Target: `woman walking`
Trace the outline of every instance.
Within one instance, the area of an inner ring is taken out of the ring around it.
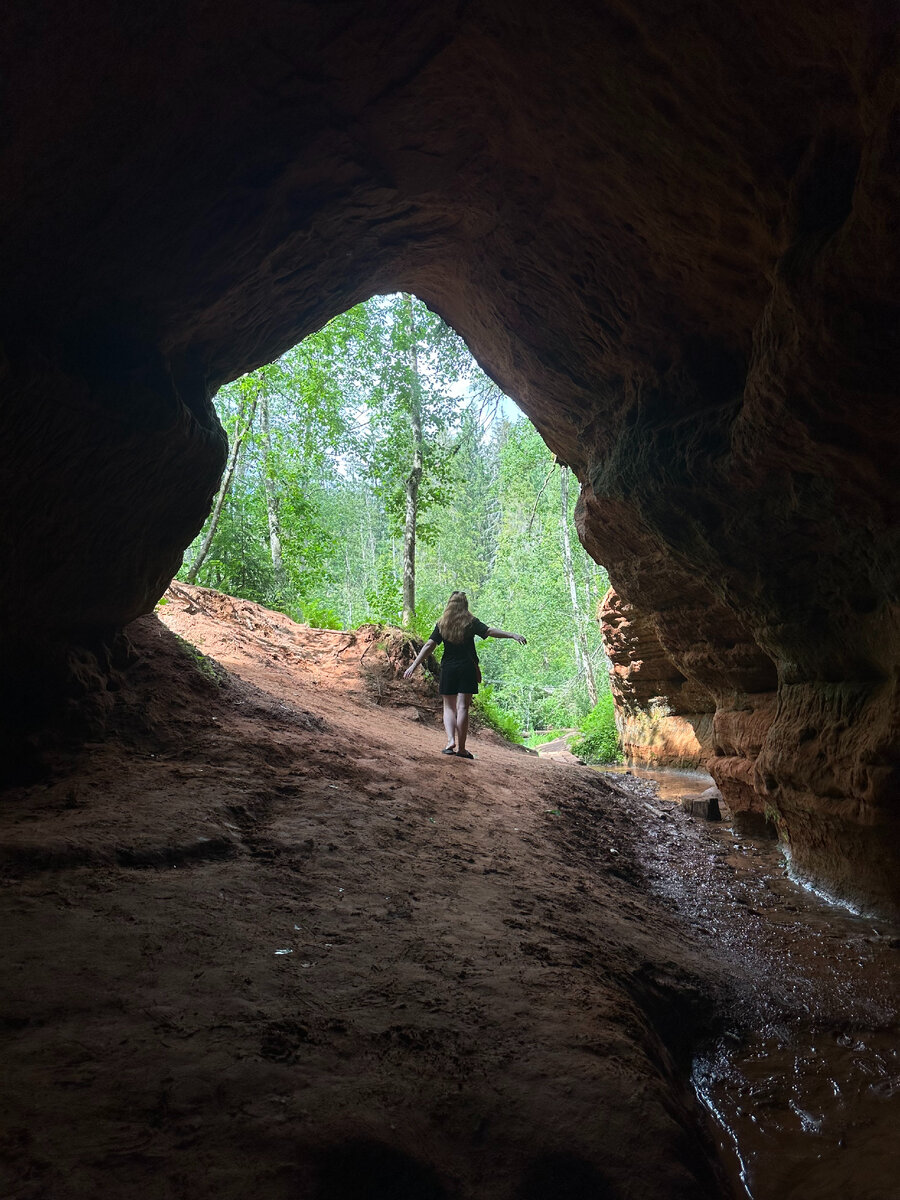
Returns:
[[[466,748],[470,708],[473,694],[477,693],[481,675],[474,640],[476,634],[480,637],[510,638],[525,646],[525,636],[488,627],[469,612],[467,597],[463,591],[453,591],[444,611],[429,638],[411,665],[404,673],[404,678],[409,679],[426,656],[439,644],[444,644],[439,687],[443,702],[443,721],[447,737],[447,745],[441,753],[469,759],[475,757]]]

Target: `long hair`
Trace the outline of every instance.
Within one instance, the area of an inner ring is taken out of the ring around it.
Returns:
[[[438,624],[439,629],[444,640],[455,643],[463,643],[474,618],[468,607],[467,595],[461,591],[453,591]]]

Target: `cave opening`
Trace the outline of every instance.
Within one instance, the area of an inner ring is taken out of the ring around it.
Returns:
[[[37,0],[4,6],[2,253],[8,282],[0,298],[0,556],[0,768],[33,756],[0,805],[0,889],[7,958],[0,1015],[6,1102],[0,1115],[0,1189],[25,1200],[90,1200],[98,1194],[332,1199],[358,1185],[510,1200],[562,1181],[570,1190],[669,1200],[729,1195],[712,1130],[686,1086],[714,1113],[728,1097],[744,1123],[732,1189],[888,1195],[897,1173],[889,1115],[897,1097],[895,915],[900,903],[897,724],[897,203],[895,15],[878,5],[815,7],[798,0],[678,9],[654,0],[576,0],[552,11],[507,0],[294,6],[271,0],[129,6],[86,0],[69,13]],[[327,628],[301,634],[251,600],[171,601],[161,612],[191,650],[150,615],[213,502],[228,451],[209,402],[218,385],[266,362],[358,300],[404,286],[442,313],[582,485],[574,517],[580,540],[614,585],[600,615],[614,643],[612,685],[637,713],[628,739],[640,752],[706,742],[718,789],[732,809],[772,819],[805,880],[872,915],[843,917],[740,866],[754,848],[639,797],[577,766],[535,760],[483,736],[474,765],[442,758],[419,703],[385,704],[403,642]]]
[[[846,1122],[867,1124],[873,1132],[866,1144],[866,1160],[893,1123],[889,1106],[870,1097],[868,1079],[889,1074],[893,1039],[881,1026],[889,1006],[876,956],[862,949],[874,988],[869,1009],[856,998],[854,1036],[833,1027],[833,1001],[846,986],[848,970],[870,926],[852,917],[836,917],[831,902],[801,901],[776,847],[760,845],[748,831],[750,819],[735,833],[724,801],[725,827],[660,834],[659,821],[672,818],[665,791],[639,788],[650,775],[638,767],[630,772],[637,783],[625,792],[650,814],[639,821],[637,858],[660,893],[732,954],[744,957],[754,970],[772,972],[770,956],[780,953],[792,960],[789,973],[774,972],[770,990],[796,990],[802,976],[803,1000],[772,1025],[772,1008],[760,1007],[748,1032],[746,1016],[697,1045],[699,1021],[689,1037],[691,1081],[696,1094],[713,1123],[720,1153],[736,1188],[756,1197],[789,1195],[798,1164],[810,1172],[810,1137],[826,1150],[811,1168],[816,1187],[824,1187],[834,1176],[833,1156],[840,1156]],[[712,703],[685,702],[690,681],[656,651],[666,670],[652,678],[654,692],[645,709],[625,706],[627,743],[633,762],[676,764],[676,771],[658,772],[656,782],[681,789],[687,821],[709,813],[710,799],[702,796],[710,779],[689,780],[679,772],[702,739],[712,737]],[[299,972],[318,970],[321,960],[342,943],[333,915],[322,926],[323,912],[310,909],[305,922],[285,923],[274,957],[297,961]],[[630,643],[616,681],[621,695],[633,701],[640,683],[633,620],[615,596],[605,600],[603,616],[613,650],[616,638]],[[414,889],[397,888],[396,868],[381,864],[378,893],[370,897],[387,921],[407,920],[416,902]],[[266,1053],[292,1056],[309,1031],[305,1025],[300,1031],[277,1030],[266,1043]],[[536,880],[523,877],[512,929],[528,930]],[[379,712],[417,697],[391,697],[384,673],[368,681]],[[628,868],[620,861],[621,847],[614,844],[601,850],[615,881],[628,880]],[[524,861],[515,850],[481,868],[490,875],[507,869],[514,876]],[[376,788],[391,820],[402,822],[393,785]],[[577,1173],[597,1186],[608,1178],[586,1159],[576,1159]],[[258,371],[238,381],[234,398],[240,401],[263,382]],[[258,515],[262,548],[271,529],[263,482]],[[599,813],[590,813],[584,821],[583,836],[596,840],[603,821]],[[555,800],[543,815],[561,823],[571,816],[568,806]],[[263,617],[258,608],[234,610],[259,633]],[[336,1157],[354,1163],[345,1168],[349,1179],[357,1182],[363,1169],[341,1147]],[[893,1169],[889,1155],[881,1165],[868,1167],[869,1178],[890,1178]],[[839,1077],[839,1098],[824,1096],[821,1082],[826,1075]],[[368,1151],[380,1160],[397,1152],[377,1141]],[[396,587],[388,616],[400,620],[402,597]],[[401,1042],[422,1037],[399,1025],[390,1030]],[[768,1106],[746,1117],[763,1088]],[[227,412],[236,429],[247,419],[234,407]],[[333,653],[342,656],[352,644],[335,641]],[[339,906],[346,903],[346,886],[336,888]],[[442,818],[436,808],[425,820],[435,826]],[[680,1042],[672,1032],[666,1038],[673,1054]],[[781,905],[794,916],[787,932]],[[680,712],[674,713],[668,696],[680,699]],[[464,967],[459,975],[464,989],[470,971]],[[660,695],[660,679],[666,679],[668,694]],[[645,629],[640,644],[646,648],[650,635]],[[885,938],[885,931],[876,929],[876,940]],[[340,792],[341,783],[324,785]],[[391,572],[399,576],[396,557]]]
[[[212,401],[230,439],[227,464],[207,522],[187,550],[178,578],[255,601],[315,626],[352,629],[360,625],[387,624],[427,637],[452,590],[465,590],[472,610],[495,614],[488,623],[529,630],[529,664],[510,671],[509,656],[484,643],[484,686],[477,704],[482,717],[509,732],[550,741],[592,717],[593,736],[581,750],[595,761],[618,761],[615,708],[598,615],[609,577],[582,549],[572,522],[578,489],[512,400],[480,369],[464,341],[414,295],[395,293],[375,297],[348,310],[278,358],[221,388]]]

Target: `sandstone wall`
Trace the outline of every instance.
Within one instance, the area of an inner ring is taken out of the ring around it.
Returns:
[[[73,686],[78,645],[100,656],[111,630],[151,605],[207,512],[224,456],[210,397],[219,384],[274,356],[343,308],[379,290],[413,289],[460,330],[486,369],[515,397],[582,484],[579,533],[625,599],[650,621],[679,672],[715,697],[719,780],[780,812],[802,869],[883,905],[897,900],[897,448],[897,19],[890,5],[811,6],[802,0],[674,8],[663,0],[577,1],[550,9],[509,0],[296,6],[268,0],[119,7],[88,0],[68,12],[41,0],[10,0],[0,17],[0,42],[5,48],[0,241],[7,284],[0,294],[2,570],[0,598],[8,720],[21,718],[23,688],[37,707]]]
[[[598,614],[604,641],[612,668],[610,678],[626,760],[631,765],[706,768],[714,753],[713,730],[714,698],[707,689],[684,676],[664,650],[651,623],[610,589],[600,603]]]

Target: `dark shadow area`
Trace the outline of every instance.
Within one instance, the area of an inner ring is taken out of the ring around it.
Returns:
[[[358,1139],[333,1148],[322,1155],[315,1200],[446,1200],[447,1193],[433,1168],[392,1147],[377,1142]]]
[[[530,1165],[522,1182],[514,1195],[514,1200],[580,1200],[615,1200],[620,1194],[596,1167],[575,1155],[563,1153],[554,1153],[541,1156]]]

